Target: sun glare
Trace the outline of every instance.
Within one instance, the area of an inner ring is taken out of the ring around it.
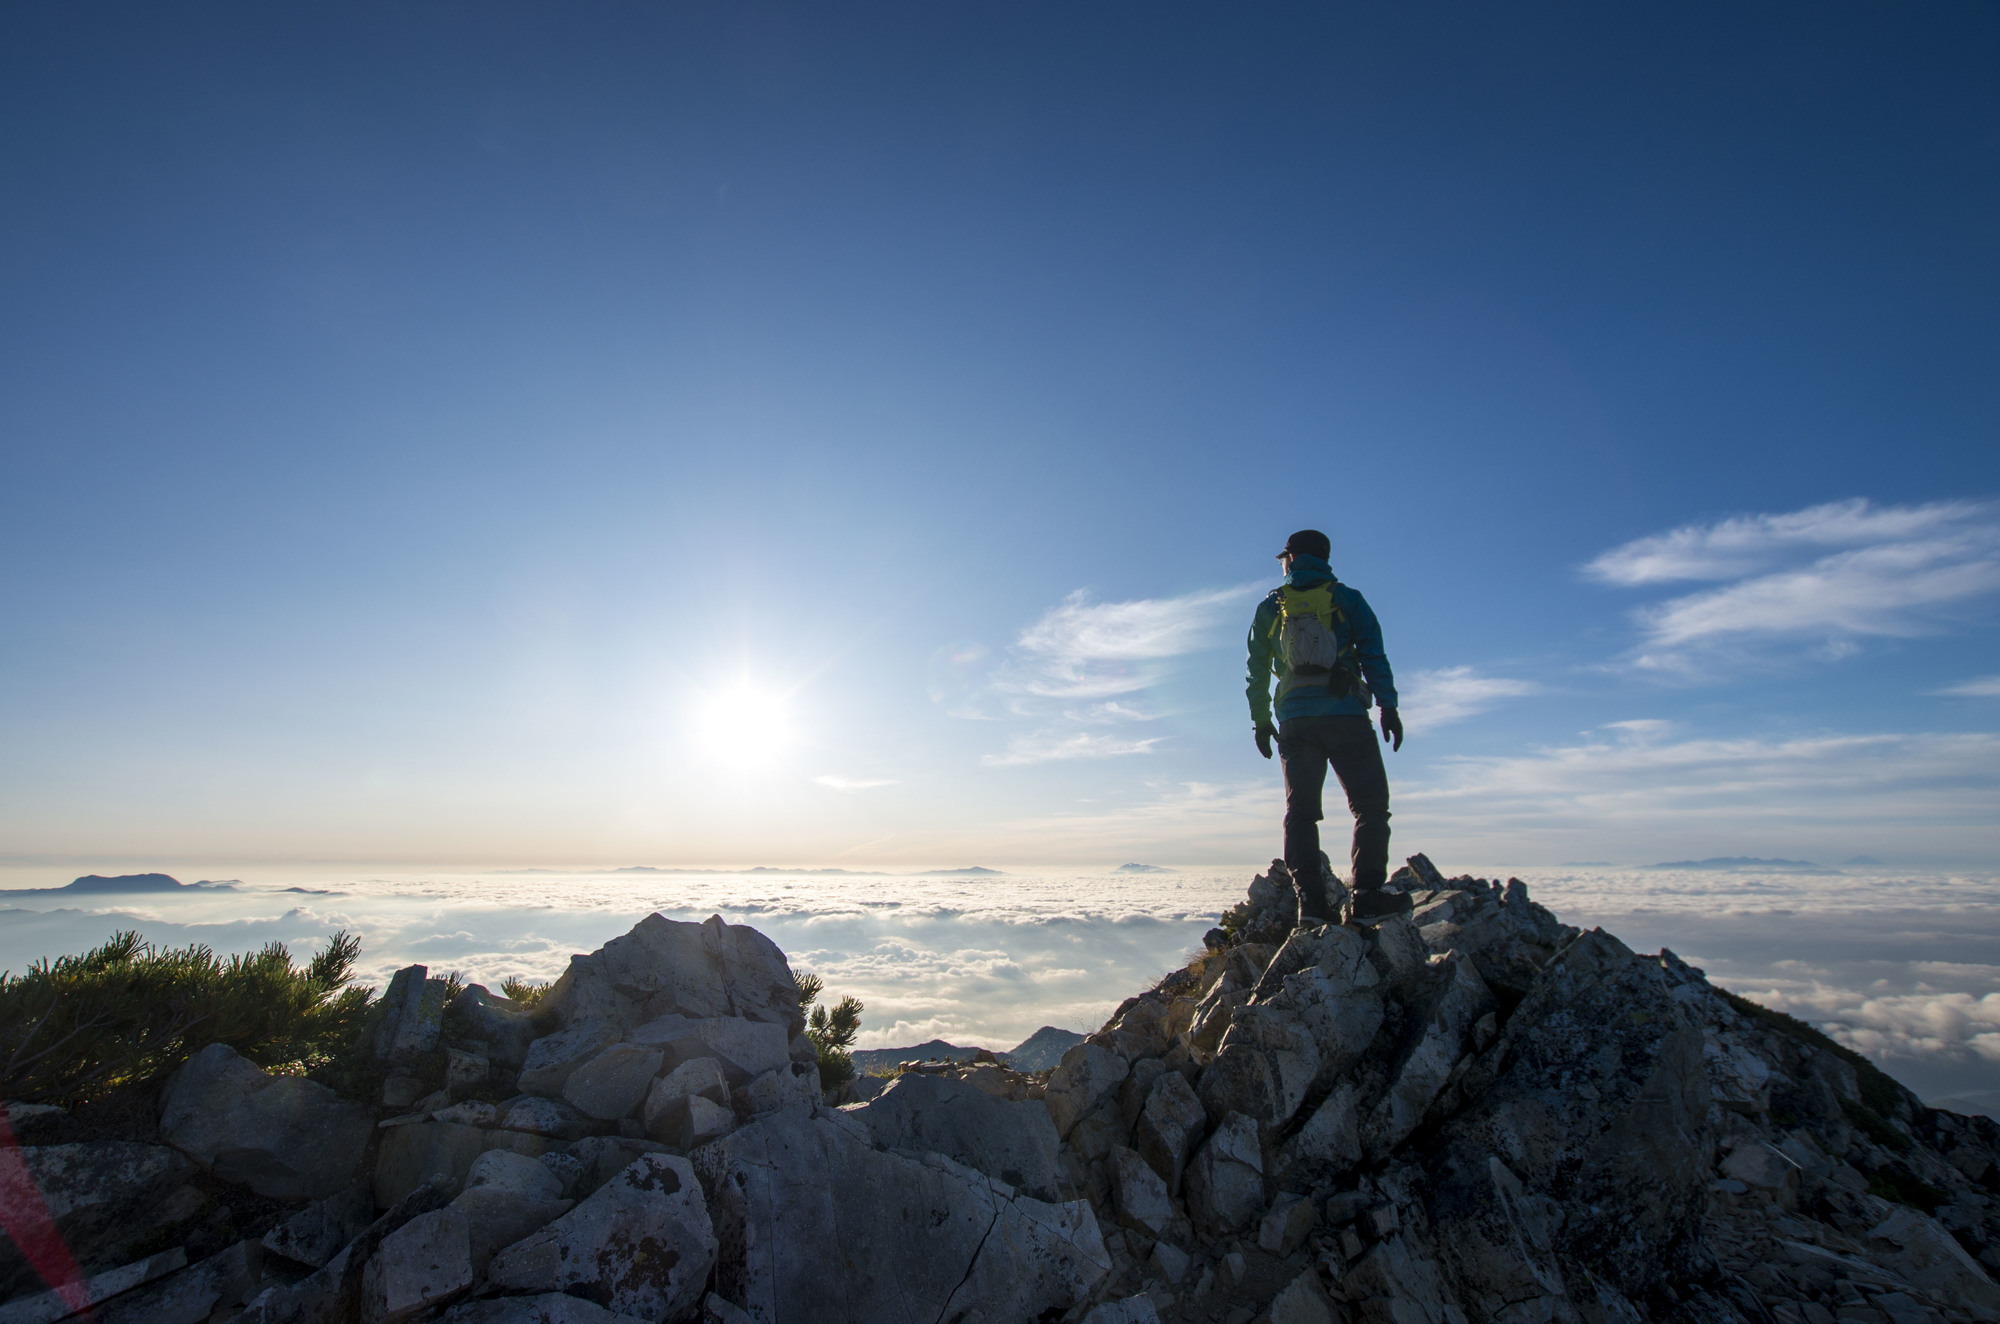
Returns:
[[[693,747],[704,760],[740,770],[769,769],[783,760],[797,735],[790,711],[790,695],[780,689],[746,680],[706,693],[698,704],[694,716]]]

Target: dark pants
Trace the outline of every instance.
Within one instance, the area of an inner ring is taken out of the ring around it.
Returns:
[[[1322,818],[1322,793],[1329,764],[1340,782],[1355,820],[1351,850],[1352,884],[1357,891],[1379,888],[1386,879],[1390,832],[1389,791],[1379,744],[1369,718],[1361,714],[1284,719],[1278,741],[1286,789],[1284,856],[1308,914],[1329,915],[1321,881],[1319,823]]]

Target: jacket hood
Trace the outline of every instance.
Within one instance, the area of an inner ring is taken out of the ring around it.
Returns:
[[[1335,578],[1329,563],[1323,559],[1306,554],[1294,554],[1292,570],[1286,575],[1286,583],[1295,587],[1302,587]]]

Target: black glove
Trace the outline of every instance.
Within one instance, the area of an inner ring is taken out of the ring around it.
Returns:
[[[1403,726],[1397,709],[1385,708],[1380,711],[1380,723],[1384,741],[1392,743],[1392,751],[1399,750],[1404,737]]]
[[[1277,733],[1275,729],[1267,724],[1260,724],[1255,729],[1254,739],[1259,753],[1267,760],[1272,757],[1272,739]]]

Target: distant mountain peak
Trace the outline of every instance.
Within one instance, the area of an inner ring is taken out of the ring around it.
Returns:
[[[1114,872],[1133,874],[1164,874],[1177,872],[1171,868],[1143,863],[1126,863],[1119,866]]]

